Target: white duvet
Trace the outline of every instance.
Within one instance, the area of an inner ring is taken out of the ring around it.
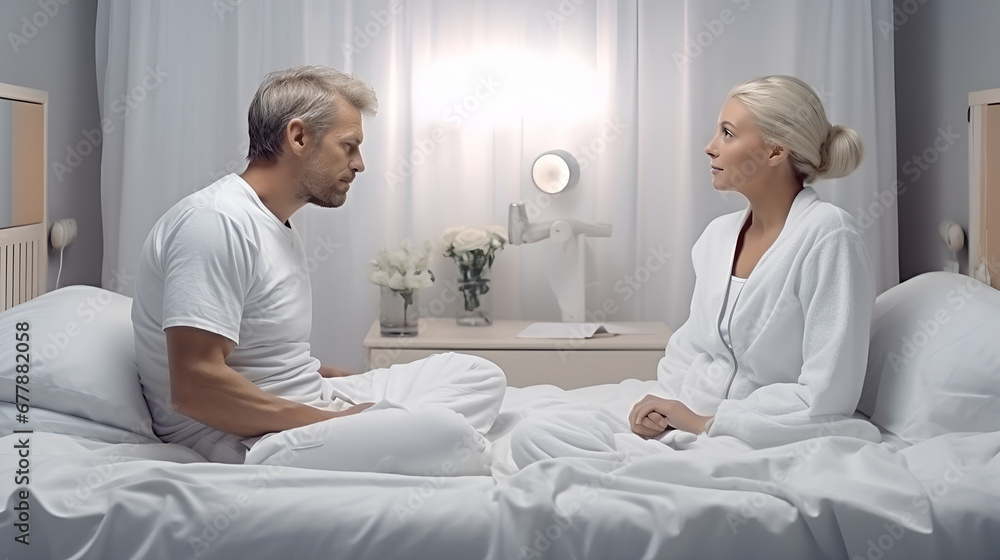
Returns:
[[[550,386],[508,389],[503,411],[493,433],[493,476],[456,477],[330,472],[283,467],[209,464],[186,448],[165,444],[106,444],[47,433],[30,434],[30,483],[16,484],[18,434],[0,438],[0,549],[4,558],[288,558],[413,559],[432,558],[864,558],[996,558],[1000,552],[1000,433],[942,435],[897,451],[891,441],[879,444],[835,436],[745,453],[708,449],[675,452],[668,449],[607,472],[572,460],[543,461],[517,473],[510,460],[506,434],[517,423],[522,408],[560,390]],[[643,387],[641,381],[571,390],[568,394],[619,413]],[[30,491],[27,545],[18,542],[18,491]]]

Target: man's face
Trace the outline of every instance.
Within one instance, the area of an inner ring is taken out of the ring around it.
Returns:
[[[338,112],[335,122],[326,132],[320,141],[312,144],[305,155],[296,193],[301,200],[326,208],[341,207],[346,201],[347,193],[356,175],[365,169],[360,150],[360,145],[363,141],[362,118],[359,110],[343,99],[338,99]]]

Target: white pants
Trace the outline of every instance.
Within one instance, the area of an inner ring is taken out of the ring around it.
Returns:
[[[490,448],[485,436],[498,414],[506,387],[506,379],[501,369],[490,361],[472,355],[445,353],[412,362],[346,377],[325,379],[321,404],[342,401],[349,404],[372,402],[376,405],[358,414],[332,419],[266,436],[255,443],[246,456],[245,463],[293,466],[342,471],[362,471],[433,476],[489,473]]]
[[[523,416],[511,432],[511,453],[516,466],[521,469],[534,462],[552,458],[575,458],[603,471],[610,471],[626,464],[637,458],[652,454],[672,451],[671,447],[656,439],[647,440],[630,431],[626,418],[616,417],[603,407],[564,398],[550,397],[536,402],[522,412]],[[672,440],[679,436],[695,439],[694,435],[683,433],[677,434],[672,431],[662,435],[661,439]]]

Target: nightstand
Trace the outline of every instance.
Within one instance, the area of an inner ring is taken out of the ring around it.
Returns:
[[[655,379],[658,362],[673,331],[662,322],[614,322],[639,328],[651,334],[617,335],[599,335],[589,339],[538,339],[516,338],[518,333],[534,321],[495,320],[491,326],[477,327],[458,326],[453,318],[443,318],[422,319],[419,335],[412,337],[385,337],[380,334],[378,320],[374,321],[363,342],[367,351],[369,368],[383,368],[394,364],[405,363],[438,353],[452,351],[480,356],[492,361],[504,370],[509,386],[520,387],[539,384],[552,384],[567,389],[606,383],[615,383],[628,378]]]

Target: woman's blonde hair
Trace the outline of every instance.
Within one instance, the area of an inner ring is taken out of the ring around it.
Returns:
[[[765,142],[789,149],[789,158],[798,179],[804,183],[810,183],[821,178],[835,178],[849,175],[860,165],[864,154],[863,144],[858,133],[848,127],[829,124],[821,101],[813,89],[800,79],[791,76],[773,75],[749,80],[734,87],[727,96],[741,101],[747,109]]]

